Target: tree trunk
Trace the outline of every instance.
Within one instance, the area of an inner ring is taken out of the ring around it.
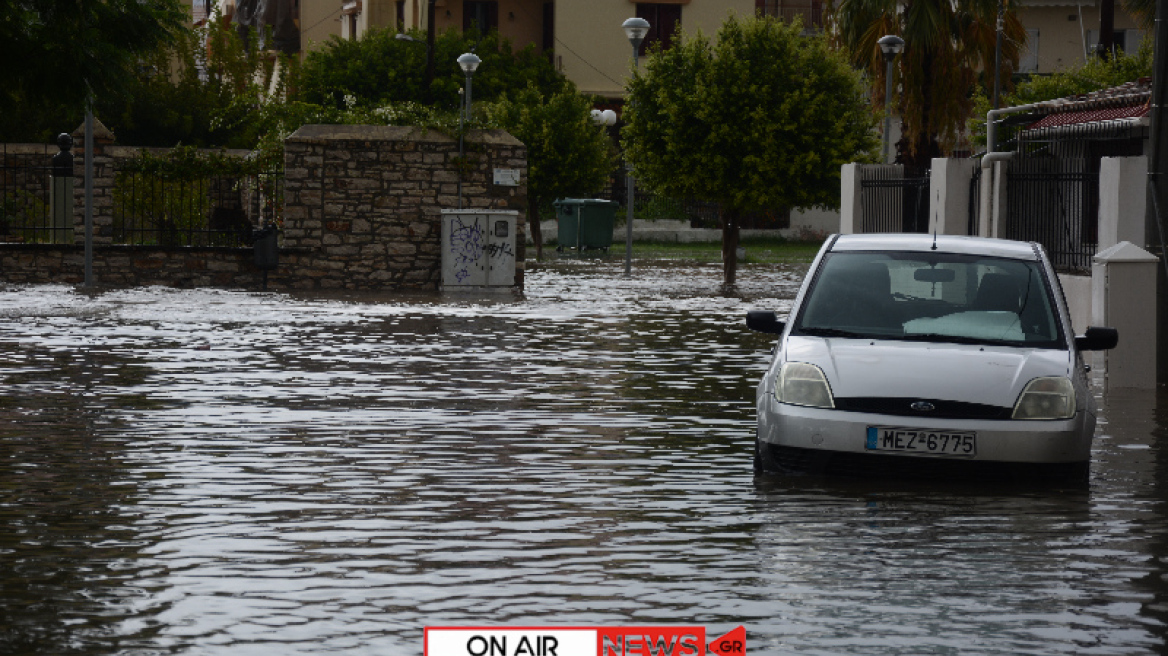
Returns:
[[[537,261],[542,261],[542,231],[540,223],[539,208],[538,199],[528,198],[527,218],[532,237],[536,250]]]
[[[724,276],[724,286],[729,287],[736,285],[737,257],[737,252],[739,241],[739,224],[740,212],[738,208],[732,207],[723,208],[722,217],[723,230],[722,249]]]

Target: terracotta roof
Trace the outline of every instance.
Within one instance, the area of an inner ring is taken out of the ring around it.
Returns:
[[[1036,129],[1145,117],[1150,109],[1152,79],[1148,77],[1114,87],[1056,100],[1053,104],[1043,108],[1043,116],[1035,122],[1029,125],[1026,129]]]

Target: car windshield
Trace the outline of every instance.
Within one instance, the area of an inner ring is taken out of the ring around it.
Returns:
[[[826,255],[794,325],[794,333],[806,335],[970,343],[1009,344],[1043,348],[1066,348],[1051,300],[1051,294],[1038,262],[957,254],[881,252],[845,252]]]

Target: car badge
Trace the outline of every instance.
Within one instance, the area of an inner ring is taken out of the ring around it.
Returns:
[[[935,406],[931,403],[923,401],[918,401],[911,404],[910,407],[912,410],[920,412],[929,412],[934,410]]]

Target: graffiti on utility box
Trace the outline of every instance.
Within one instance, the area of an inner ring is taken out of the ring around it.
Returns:
[[[443,212],[443,286],[486,286],[509,287],[515,284],[516,249],[515,236],[516,212],[458,211],[448,210]]]

